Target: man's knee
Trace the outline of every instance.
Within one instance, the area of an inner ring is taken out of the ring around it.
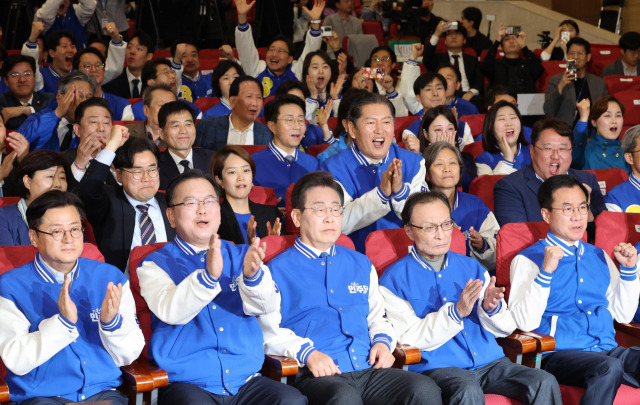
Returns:
[[[472,379],[458,378],[452,375],[451,375],[446,378],[440,378],[437,385],[441,391],[441,396],[444,402],[451,403],[473,404],[480,403],[484,403],[484,393],[479,383]],[[435,380],[433,383],[436,384]]]
[[[592,367],[585,371],[585,379],[594,378],[604,378],[608,377],[621,379],[624,373],[624,365],[621,359],[608,356],[606,357],[603,356],[603,359]]]
[[[422,374],[407,372],[407,375],[403,384],[403,388],[405,401],[402,403],[409,404],[432,404],[434,405],[442,403],[441,396],[441,390],[434,380]]]

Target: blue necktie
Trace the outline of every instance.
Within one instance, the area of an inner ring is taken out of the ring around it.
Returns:
[[[151,219],[148,214],[148,211],[150,204],[142,204],[135,207],[140,211],[141,215],[140,220],[140,229],[142,245],[147,245],[152,243],[156,243],[156,238],[153,223]]]

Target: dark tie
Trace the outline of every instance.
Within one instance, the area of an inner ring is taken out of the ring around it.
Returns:
[[[381,166],[382,162],[377,162],[379,163],[371,163],[370,166],[377,168],[379,168]]]
[[[459,71],[460,71],[459,59],[459,55],[453,55],[451,56],[455,59],[454,60],[453,66]]]
[[[286,161],[289,162],[294,162],[295,160],[295,158],[291,155],[287,155],[285,158]]]
[[[71,143],[73,136],[73,123],[72,125],[71,123],[66,125],[67,131],[61,143],[60,148],[61,152],[62,151],[68,150]]]
[[[327,252],[322,252],[321,254],[320,252],[319,258],[325,258],[329,256]]]
[[[189,161],[185,160],[182,160],[178,163],[184,168],[183,172],[189,171],[190,169],[189,165]]]
[[[141,215],[140,220],[140,229],[142,245],[147,245],[151,243],[156,243],[156,238],[153,223],[151,219],[148,214],[148,209],[151,204],[140,204],[135,207],[140,211]]]
[[[132,98],[140,98],[140,92],[138,86],[138,85],[140,81],[139,79],[133,79],[132,81],[133,87],[132,94]]]

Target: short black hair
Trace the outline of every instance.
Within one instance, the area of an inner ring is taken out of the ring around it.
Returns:
[[[439,192],[429,191],[421,192],[415,193],[411,195],[407,198],[403,209],[401,215],[401,219],[404,226],[411,224],[411,219],[415,206],[419,204],[426,204],[439,201],[443,203],[451,214],[451,207],[447,198],[445,195]]]
[[[239,88],[241,83],[249,81],[253,82],[257,84],[262,94],[263,90],[262,84],[257,78],[247,75],[241,75],[234,80],[231,85],[229,91],[229,97],[238,96],[239,92]]]
[[[462,81],[461,73],[459,69],[449,62],[446,62],[441,64],[437,67],[436,72],[437,72],[442,69],[448,68],[452,70],[456,76],[457,80],[457,82],[461,83]]]
[[[522,117],[517,107],[510,103],[504,100],[501,100],[494,104],[488,111],[484,121],[482,144],[484,150],[492,154],[500,154],[500,149],[494,133],[496,116],[499,110],[504,107],[508,107],[512,109],[517,116],[520,123],[520,128],[519,132],[518,143],[524,146],[529,145],[524,135],[522,123]]]
[[[640,48],[640,33],[631,31],[633,32],[628,32],[622,35],[619,40],[619,46],[623,51],[630,50],[636,50]]]
[[[445,38],[449,32],[457,32],[461,34],[462,34],[465,39],[467,38],[467,31],[461,23],[462,22],[457,21],[457,28],[452,30],[445,30],[442,35],[444,39]]]
[[[291,194],[291,200],[292,208],[303,210],[306,203],[306,193],[311,189],[317,187],[327,187],[333,189],[339,195],[341,207],[344,203],[344,193],[342,188],[339,183],[336,182],[331,173],[324,171],[314,171],[306,174],[296,182]]]
[[[390,110],[391,115],[395,123],[395,115],[396,113],[395,108],[391,102],[385,97],[377,93],[368,93],[363,95],[360,97],[356,97],[353,101],[349,108],[348,121],[356,125],[358,120],[362,114],[362,108],[367,105],[374,104],[383,104],[387,106]]]
[[[309,97],[309,91],[307,87],[301,82],[296,80],[286,80],[279,85],[277,89],[275,94],[276,96],[281,95],[289,94],[290,91],[295,89],[300,90],[305,98]]]
[[[223,60],[216,66],[212,74],[211,81],[213,92],[218,98],[222,98],[222,95],[219,83],[220,78],[225,75],[228,70],[234,67],[240,76],[244,76],[245,73],[242,67],[236,62],[227,60]]]
[[[18,64],[23,63],[28,63],[35,75],[36,63],[34,57],[18,54],[13,55],[9,55],[3,62],[1,72],[0,70],[0,75],[6,79],[8,79],[8,75],[11,70]]]
[[[64,192],[60,190],[50,190],[33,200],[26,210],[26,216],[29,229],[37,230],[42,223],[42,218],[46,213],[50,209],[60,208],[68,206],[73,206],[77,209],[81,222],[85,220],[86,216],[83,203],[78,196],[70,192]]]
[[[531,145],[535,146],[539,138],[541,133],[545,130],[550,129],[554,131],[561,136],[569,138],[570,145],[573,145],[573,131],[570,125],[559,119],[551,117],[547,117],[538,121],[534,124],[532,128],[531,141]]]
[[[167,123],[167,120],[170,115],[186,111],[190,114],[193,122],[195,125],[196,117],[195,110],[188,104],[183,101],[179,100],[166,103],[160,109],[158,113],[158,123],[160,128],[164,129]]]
[[[202,173],[200,170],[196,169],[194,170],[188,170],[177,176],[170,181],[166,189],[165,198],[167,206],[171,207],[173,205],[173,201],[175,190],[182,182],[193,179],[203,179],[209,182],[213,187],[215,191],[217,198],[220,198],[220,190],[218,185],[214,179],[209,175]]]
[[[568,52],[571,46],[576,45],[583,46],[585,49],[586,55],[591,54],[591,46],[589,42],[583,38],[581,37],[575,37],[568,41],[566,45],[567,52]]]
[[[143,105],[149,107],[151,102],[153,98],[153,93],[158,90],[165,91],[175,95],[170,87],[165,84],[162,83],[151,86],[147,86],[142,93]],[[177,95],[176,98],[177,100]]]
[[[182,43],[195,47],[197,52],[199,53],[200,49],[199,45],[198,45],[197,41],[194,40],[190,38],[188,39],[184,39],[178,40],[173,43],[170,48],[170,53],[172,57],[175,57],[175,54],[177,47],[178,44],[184,44]]]
[[[429,84],[436,79],[439,80],[444,87],[445,91],[447,90],[447,82],[445,78],[441,75],[435,72],[428,71],[420,75],[414,82],[413,87],[414,93],[417,97],[420,94],[421,90]]]
[[[579,35],[580,31],[579,27],[576,21],[575,21],[571,19],[568,19],[561,21],[558,26],[560,26],[559,27],[566,24],[571,26],[576,30],[576,34]]]
[[[57,30],[59,31],[54,31],[49,34],[45,41],[45,45],[46,51],[51,50],[55,51],[60,42],[61,38],[67,38],[71,41],[73,45],[76,45],[76,39],[74,35],[71,31],[67,30]]]
[[[327,53],[321,49],[313,52],[308,53],[303,61],[302,78],[306,81],[306,77],[308,73],[313,57],[318,57],[322,59],[329,67],[331,72],[331,76],[327,82],[335,82],[337,78],[337,71],[334,67],[330,57]]]
[[[297,96],[286,94],[284,95],[277,95],[264,106],[264,117],[267,122],[275,122],[279,116],[280,108],[285,105],[294,104],[301,108],[303,115],[305,114],[305,105],[304,101],[297,97]]]
[[[553,193],[560,188],[570,188],[579,187],[585,196],[585,200],[589,201],[589,193],[582,183],[574,176],[566,174],[559,174],[548,178],[543,182],[538,191],[537,196],[540,207],[549,210],[551,210],[553,203]]]
[[[369,63],[373,57],[374,54],[381,50],[387,51],[390,55],[392,63],[396,63],[397,61],[397,57],[395,53],[392,49],[392,48],[387,45],[381,45],[379,46],[374,48],[370,53],[370,55],[368,59]]]
[[[172,69],[171,62],[164,58],[158,58],[147,62],[144,65],[141,72],[141,79],[144,86],[148,86],[148,81],[152,79],[157,79],[157,66],[164,65]]]
[[[135,154],[141,153],[147,151],[153,152],[157,163],[159,156],[159,150],[156,144],[152,141],[145,137],[130,137],[121,147],[116,150],[115,157],[113,161],[113,164],[116,169],[128,169],[133,167],[134,158]]]
[[[475,7],[468,7],[462,10],[462,17],[471,22],[474,28],[478,30],[482,21],[482,12],[479,8]]]
[[[24,199],[29,199],[30,193],[24,184],[23,180],[24,176],[29,176],[31,179],[37,171],[44,170],[54,167],[63,166],[67,179],[72,177],[69,163],[64,154],[43,149],[39,149],[29,153],[17,166],[15,175],[16,180],[16,189],[18,196]]]
[[[273,43],[277,41],[281,41],[285,43],[287,45],[288,51],[288,55],[291,56],[295,56],[292,54],[294,51],[294,47],[293,43],[290,38],[281,34],[279,34],[275,36],[269,44],[267,48],[270,48],[273,44]]]
[[[99,50],[93,47],[88,47],[78,52],[74,55],[72,64],[74,70],[78,70],[80,66],[79,67],[80,60],[83,55],[88,54],[88,53],[93,54],[99,58],[104,65],[106,60],[105,58]]]
[[[142,31],[137,31],[133,33],[129,39],[128,44],[129,42],[130,44],[133,39],[137,38],[140,45],[145,46],[147,49],[147,54],[152,53],[155,51],[155,42],[149,35]]]
[[[343,124],[343,120],[348,120],[349,113],[350,107],[353,103],[355,99],[361,97],[365,96],[370,93],[364,89],[357,89],[352,87],[348,89],[344,92],[340,103],[338,108],[337,121],[337,125],[334,131],[334,136],[338,138],[344,133],[347,132],[347,128],[345,128]],[[348,146],[349,144],[351,137],[347,136],[344,139]]]
[[[496,85],[489,88],[487,92],[487,106],[494,105],[496,97],[503,95],[508,95],[512,97],[517,100],[517,91],[509,86],[503,85]]]
[[[94,107],[101,107],[106,109],[109,113],[112,122],[113,120],[113,113],[107,100],[101,97],[92,97],[83,101],[76,107],[75,114],[75,119],[76,123],[80,123],[82,119],[87,108]]]

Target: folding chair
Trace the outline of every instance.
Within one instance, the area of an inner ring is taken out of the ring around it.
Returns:
[[[621,22],[621,14],[623,6],[624,0],[603,0],[600,13],[600,17],[598,23],[598,28],[607,30],[616,34],[620,34]]]

